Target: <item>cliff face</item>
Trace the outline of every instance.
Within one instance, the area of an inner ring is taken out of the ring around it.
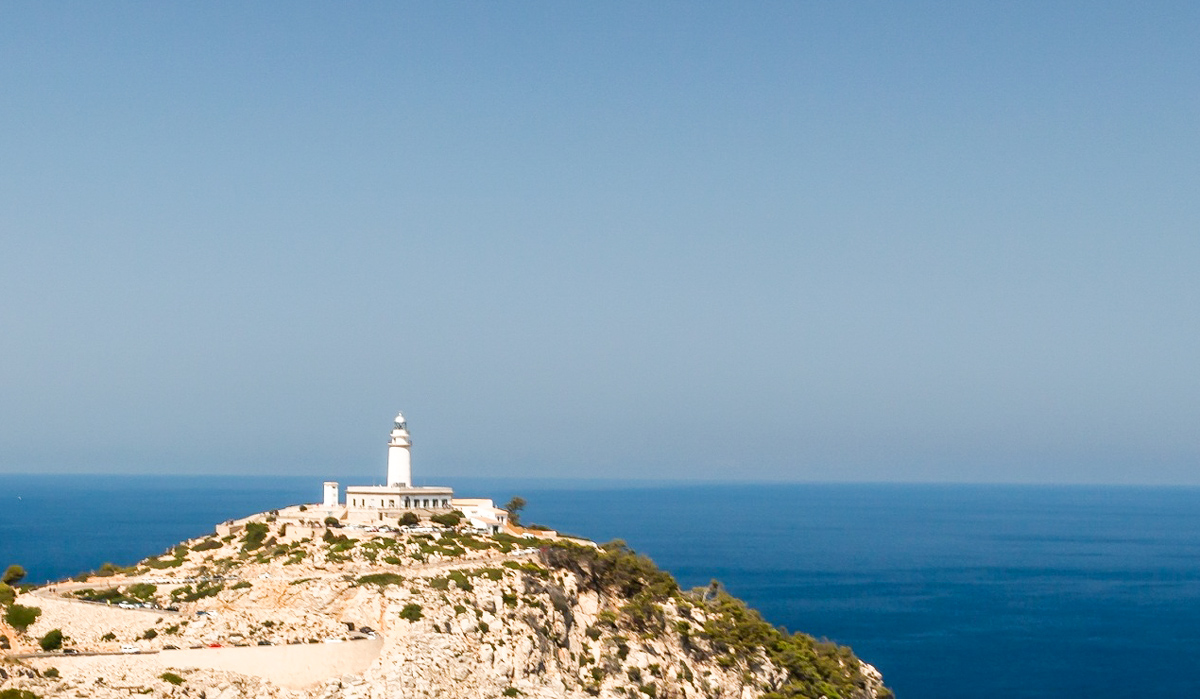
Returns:
[[[890,696],[877,673],[844,648],[818,643],[804,635],[785,636],[735,599],[717,589],[681,591],[671,577],[623,546],[561,540],[538,542],[449,531],[426,534],[332,530],[302,525],[295,511],[256,518],[225,537],[191,541],[168,554],[112,576],[92,577],[23,595],[17,602],[44,612],[20,639],[28,651],[32,640],[58,627],[72,649],[118,654],[34,656],[8,666],[0,689],[25,689],[39,696],[129,696],[132,691],[161,696],[370,698],[395,697],[740,697],[819,697],[861,699]],[[171,609],[120,608],[141,601]]]

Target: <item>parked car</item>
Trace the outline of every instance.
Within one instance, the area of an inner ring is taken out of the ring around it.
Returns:
[[[120,648],[120,652],[126,654],[135,654],[139,652],[139,650],[136,646],[130,645],[122,645]]]

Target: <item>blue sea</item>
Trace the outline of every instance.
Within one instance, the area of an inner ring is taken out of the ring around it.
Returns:
[[[460,492],[506,500],[517,493],[528,500],[525,519],[598,540],[624,539],[690,587],[718,580],[776,624],[847,644],[878,668],[901,699],[1046,699],[1053,698],[1124,699],[1137,696],[1190,696],[1200,692],[1200,488],[913,485],[636,485],[592,482],[558,483],[458,479],[451,482]],[[207,533],[216,521],[319,498],[319,479],[239,477],[0,476],[0,564],[22,563],[35,581],[61,578],[106,562],[129,564],[187,538]]]

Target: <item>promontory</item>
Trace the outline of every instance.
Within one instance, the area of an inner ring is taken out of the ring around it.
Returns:
[[[891,696],[877,671],[842,646],[779,630],[718,585],[682,590],[673,577],[619,541],[605,544],[514,527],[499,532],[477,528],[455,511],[418,521],[364,525],[313,516],[316,506],[294,506],[220,524],[212,535],[188,541],[128,568],[109,565],[66,581],[34,587],[1,587],[0,699],[156,697],[330,699],[552,697],[651,699],[734,698],[880,699]]]

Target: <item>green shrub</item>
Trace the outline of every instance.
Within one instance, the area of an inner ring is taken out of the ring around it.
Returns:
[[[663,609],[659,604],[655,603],[649,594],[643,592],[636,596],[626,604],[621,607],[621,611],[627,616],[634,627],[641,631],[659,631],[663,629],[665,621]]]
[[[475,575],[481,576],[492,581],[500,581],[503,577],[503,570],[498,568],[482,568],[471,572]]]
[[[341,527],[340,521],[335,517],[331,516],[327,516],[323,521],[325,526],[335,528]]]
[[[130,601],[116,586],[99,590],[88,588],[78,590],[73,593],[77,598],[86,601],[111,603],[115,602]]]
[[[10,586],[4,583],[0,583],[0,607],[4,607],[14,602],[16,597],[16,591]]]
[[[358,542],[343,535],[343,536],[337,538],[329,547],[329,553],[339,553],[347,551],[355,547]]]
[[[213,550],[221,548],[224,545],[220,541],[211,537],[200,542],[194,546],[192,550],[199,552]]]
[[[527,573],[532,573],[540,578],[545,578],[551,572],[540,566],[532,561],[505,561],[501,563],[505,568],[509,568],[513,570],[522,570]]]
[[[2,577],[0,577],[0,581],[7,585],[17,585],[26,575],[26,571],[22,566],[14,564],[8,567]]]
[[[404,581],[404,577],[394,573],[376,573],[362,576],[357,579],[357,584],[362,585],[375,585],[382,588],[392,585],[399,585]]]
[[[41,614],[41,609],[34,607],[28,607],[13,603],[7,609],[4,616],[6,623],[20,633],[24,633],[27,628],[34,623]]]
[[[55,667],[51,667],[42,672],[43,676],[49,678],[60,678],[60,672]]]
[[[172,592],[172,599],[181,602],[192,602],[209,597],[217,596],[224,588],[224,583],[212,582],[210,583],[198,583],[194,589],[191,585],[185,585],[177,589]]]
[[[179,675],[171,672],[164,672],[159,678],[175,686],[182,685],[185,681],[185,679]]]
[[[116,641],[116,635],[112,632],[108,632],[99,638],[102,641]]]
[[[443,526],[452,528],[458,526],[464,518],[464,515],[461,511],[455,510],[451,512],[433,515],[430,519],[434,522]]]
[[[28,690],[9,688],[11,689],[0,690],[0,699],[41,699],[39,696]]]
[[[136,566],[121,567],[109,562],[106,562],[93,574],[98,577],[110,577],[119,574],[131,574],[136,570]]]
[[[429,580],[429,587],[436,590],[448,590],[450,581],[445,577],[434,577]]]
[[[157,629],[151,628],[145,631],[141,637],[142,639],[147,640],[152,640],[158,636]]]
[[[413,622],[417,621],[423,618],[422,609],[421,605],[414,603],[409,603],[403,608],[399,614],[400,618]]]
[[[487,633],[490,628],[488,624],[483,621],[479,621],[477,625],[477,629],[482,633]]]
[[[406,512],[398,519],[400,526],[417,526],[420,522],[420,518],[414,513],[410,512]]]
[[[151,599],[157,591],[157,586],[149,583],[137,583],[126,588],[125,593],[128,596],[141,601],[147,601]]]
[[[157,557],[144,559],[141,564],[149,568],[159,570],[173,568],[177,568],[181,566],[185,560],[185,556],[176,556],[169,558],[165,558]]]
[[[252,584],[248,581],[242,581],[236,582],[230,589],[234,590],[243,589],[248,589],[252,587]]]
[[[502,694],[506,697],[515,697],[523,695],[523,692],[515,688],[510,686],[503,690]]]
[[[786,678],[765,695],[774,699],[818,696],[845,697],[853,695],[867,685],[859,664],[849,648],[826,642],[818,642],[809,635],[798,633],[789,635],[767,623],[757,611],[748,608],[743,602],[719,590],[713,599],[706,603],[707,620],[703,626],[703,634],[723,656],[717,659],[732,667],[737,664],[739,658],[749,658],[762,651],[786,673]]]
[[[43,636],[38,642],[43,651],[49,652],[61,649],[63,642],[63,632],[59,629],[52,629]]]
[[[630,648],[626,639],[622,636],[616,636],[614,640],[617,650],[617,658],[623,661],[627,658]]]
[[[244,551],[252,551],[261,547],[266,539],[269,532],[269,526],[264,523],[252,522],[246,524],[245,532],[242,549]]]

